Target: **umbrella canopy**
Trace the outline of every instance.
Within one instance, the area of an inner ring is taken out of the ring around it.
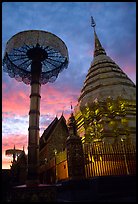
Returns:
[[[37,30],[30,30],[26,31],[20,32],[15,35],[7,42],[3,61],[3,70],[8,73],[10,77],[14,78],[18,81],[22,81],[26,84],[30,84],[31,82],[32,72],[31,67],[32,69],[32,62],[36,61],[40,62],[42,66],[40,76],[40,82],[41,84],[45,84],[48,82],[54,82],[60,72],[65,68],[67,68],[69,60],[67,47],[66,46],[64,42],[58,37],[50,32]]]

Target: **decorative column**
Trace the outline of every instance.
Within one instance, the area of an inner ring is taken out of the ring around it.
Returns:
[[[31,187],[35,186],[36,187],[39,183],[38,175],[39,159],[39,128],[40,106],[40,91],[41,85],[47,84],[49,82],[54,82],[58,76],[59,73],[64,69],[68,67],[69,60],[67,47],[63,41],[55,35],[49,32],[38,30],[26,30],[28,31],[23,31],[16,34],[10,38],[6,45],[3,62],[3,70],[8,73],[10,77],[14,78],[18,81],[22,81],[26,84],[31,85],[30,106],[29,117],[28,140],[28,153],[27,178],[26,185]]]
[[[40,85],[39,81],[41,70],[41,66],[42,68],[41,62],[34,61],[33,63],[32,61],[32,72],[31,89],[30,102],[29,121],[29,125],[28,132],[29,130],[28,145],[28,168],[27,185],[35,185],[39,184],[38,174],[39,160],[39,126],[40,108],[40,97],[41,99],[40,93],[41,83]]]
[[[81,138],[77,135],[77,131],[76,122],[73,113],[72,113],[70,118],[69,119],[68,127],[69,131],[69,135],[66,142],[67,152],[68,171],[69,179],[76,180],[80,179],[84,179],[85,177],[85,171],[84,158],[82,145]]]
[[[51,33],[46,31],[36,30],[29,30],[27,31],[23,31],[16,34],[10,38],[6,45],[3,62],[3,70],[8,73],[10,77],[14,78],[18,81],[22,81],[26,84],[31,85],[30,104],[29,118],[28,139],[28,152],[27,179],[25,185],[14,188],[12,194],[12,202],[40,201],[41,202],[56,201],[56,190],[55,186],[51,187],[39,185],[38,173],[39,167],[39,128],[40,106],[40,91],[41,85],[47,84],[49,82],[54,82],[62,70],[68,67],[69,60],[67,47],[63,41],[55,35]]]

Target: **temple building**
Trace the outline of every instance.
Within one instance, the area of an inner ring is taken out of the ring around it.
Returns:
[[[68,178],[68,170],[67,159],[66,146],[66,142],[68,135],[68,130],[64,116],[63,117],[63,113],[60,118],[55,117],[54,119],[44,131],[39,141],[39,171],[38,171],[40,183],[54,183],[57,181],[61,181]],[[14,153],[13,155],[13,159],[11,167],[11,180],[10,182],[14,185],[24,184],[27,174],[27,159],[28,155],[25,154],[24,150],[18,150],[20,154],[17,157]]]
[[[107,55],[105,50],[102,45],[96,33],[95,28],[95,23],[92,17],[92,26],[94,29],[94,38],[95,44],[93,60],[89,69],[83,86],[79,97],[77,106],[75,108],[74,113],[78,128],[78,134],[82,137],[82,141],[85,142],[101,141],[112,143],[122,140],[131,140],[135,145],[136,141],[136,86],[115,62]]]
[[[39,151],[40,165],[39,171],[40,179],[41,183],[54,183],[56,179],[57,180],[63,180],[68,177],[68,169],[66,155],[66,140],[68,136],[68,130],[64,116],[63,117],[63,113],[60,118],[55,117],[55,118],[51,123],[44,131],[41,137],[39,142],[40,147]]]

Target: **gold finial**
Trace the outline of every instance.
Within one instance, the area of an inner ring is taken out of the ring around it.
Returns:
[[[95,28],[96,24],[93,17],[91,15],[91,26],[93,27],[94,31],[94,36],[95,40],[93,41],[95,41],[94,56],[95,57],[101,54],[107,55],[106,54],[106,53],[100,42],[96,33]]]
[[[91,15],[91,25],[94,29],[96,25],[96,24],[93,17]]]

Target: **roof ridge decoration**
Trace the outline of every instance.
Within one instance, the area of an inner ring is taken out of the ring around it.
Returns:
[[[64,116],[63,113],[62,114],[59,119],[58,122],[58,123],[62,120],[66,121]]]
[[[100,42],[95,30],[96,23],[95,22],[92,16],[91,17],[91,26],[93,27],[94,31],[95,46],[94,51],[94,57],[98,56],[99,55],[106,55],[105,49],[102,47],[101,42]]]

